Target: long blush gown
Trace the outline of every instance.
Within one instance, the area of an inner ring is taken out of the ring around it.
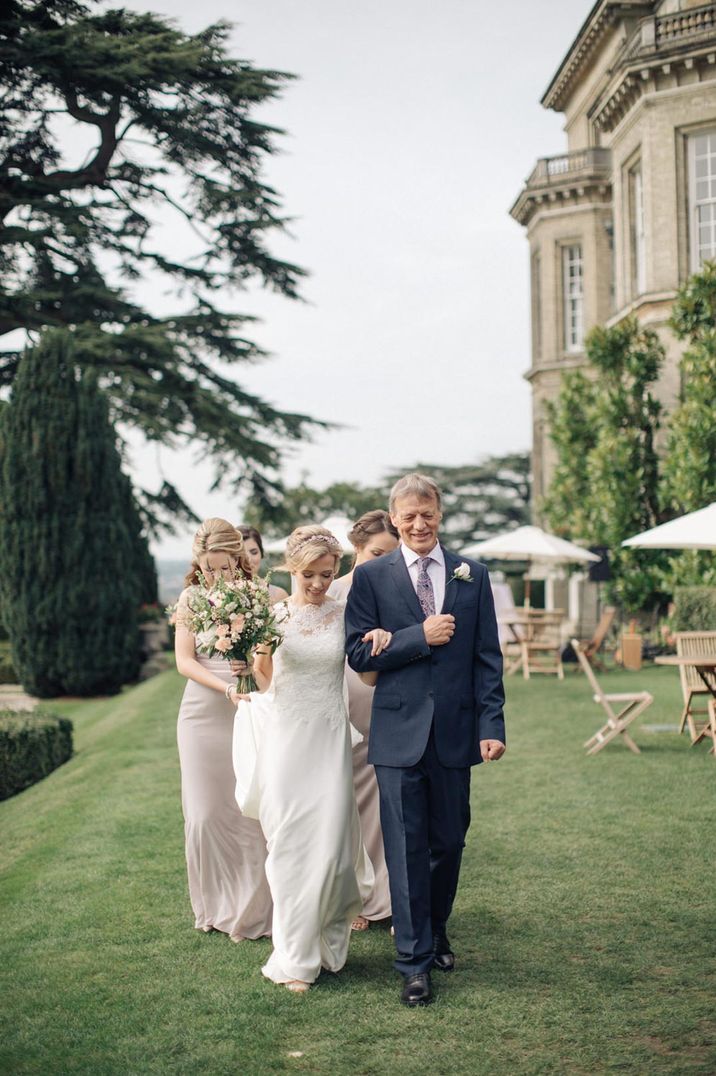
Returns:
[[[373,766],[367,763],[371,715],[374,689],[363,683],[357,673],[346,663],[345,674],[349,703],[349,717],[351,723],[363,737],[362,741],[354,746],[352,753],[353,783],[360,820],[362,838],[373,868],[375,880],[373,888],[365,901],[361,914],[369,920],[380,920],[391,916],[391,908],[388,873],[385,857],[379,807],[379,791]],[[345,603],[350,589],[351,577],[345,576],[331,583],[329,594]]]
[[[336,973],[345,965],[352,921],[362,906],[362,892],[372,885],[372,869],[363,849],[352,784],[351,739],[343,692],[344,642],[344,605],[328,598],[321,606],[299,606],[290,600],[275,607],[285,617],[283,642],[274,655],[272,683],[266,693],[252,693],[250,703],[242,702],[237,710],[235,748],[249,724],[255,729],[256,757],[250,778],[242,773],[243,750],[237,754],[237,794],[243,804],[240,788],[253,787],[251,810],[258,815],[268,844],[266,871],[274,903],[273,952],[261,972],[277,984],[295,980],[314,982],[323,968]]]
[[[272,901],[265,873],[266,843],[257,820],[243,817],[235,798],[235,779],[232,761],[232,743],[235,709],[231,702],[214,690],[188,679],[178,715],[177,736],[181,773],[182,805],[185,823],[185,845],[190,897],[197,929],[222,931],[234,939],[262,937],[271,934]],[[196,654],[197,661],[227,683],[234,679],[226,659]],[[183,595],[178,608],[181,613]]]

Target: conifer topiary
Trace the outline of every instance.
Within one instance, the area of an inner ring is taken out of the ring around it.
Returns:
[[[128,479],[121,470],[121,461],[106,401],[93,374],[80,371],[71,331],[51,330],[22,357],[9,405],[3,409],[0,433],[0,507],[3,523],[0,544],[0,597],[16,670],[26,691],[38,696],[112,694],[138,674],[139,654],[137,616],[141,593],[138,550],[146,545]]]

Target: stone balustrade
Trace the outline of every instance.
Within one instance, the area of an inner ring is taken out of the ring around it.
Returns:
[[[716,2],[655,18],[655,44],[659,47],[693,37],[716,32]]]
[[[611,170],[611,154],[608,149],[601,147],[590,147],[585,149],[557,156],[539,159],[527,182],[528,187],[542,186],[577,178],[581,175],[603,174],[607,177]]]

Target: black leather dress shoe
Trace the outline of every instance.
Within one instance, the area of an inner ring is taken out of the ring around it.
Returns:
[[[401,1002],[409,1007],[413,1007],[429,1004],[433,998],[429,973],[421,973],[406,977],[400,998]]]
[[[445,931],[440,931],[433,934],[434,961],[433,966],[438,969],[446,972],[454,970],[455,964],[455,957]]]

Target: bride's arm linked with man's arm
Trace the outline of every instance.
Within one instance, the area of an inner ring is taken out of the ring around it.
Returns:
[[[371,643],[371,656],[376,656],[383,652],[390,644],[392,637],[392,633],[381,629],[372,629],[361,638],[363,643]],[[370,671],[368,672],[359,672],[358,675],[361,681],[369,687],[375,687],[379,675],[377,671]]]
[[[348,664],[359,674],[378,673],[402,667],[410,662],[429,656],[432,647],[447,644],[454,633],[455,623],[452,614],[436,614],[423,621],[398,630],[392,633],[389,646],[376,654],[366,643],[368,638],[361,627],[349,631],[346,642]],[[350,596],[352,623],[362,625],[375,624],[379,617],[373,592],[361,571],[355,571]]]

